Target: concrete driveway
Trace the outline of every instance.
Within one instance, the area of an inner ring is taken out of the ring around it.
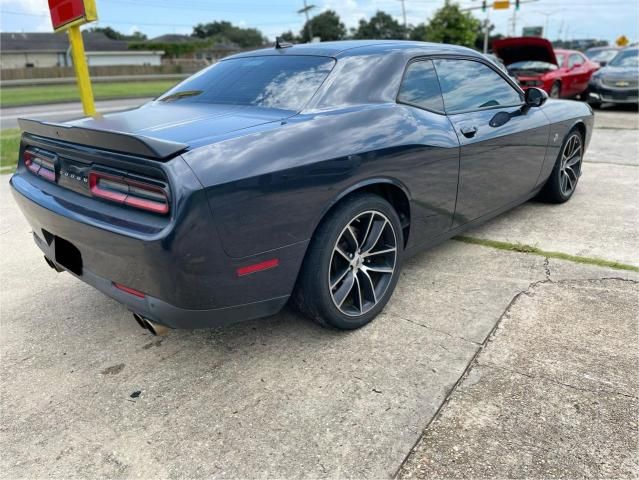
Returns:
[[[537,285],[611,278],[628,283],[625,295],[636,295],[637,273],[452,240],[407,262],[393,299],[378,320],[358,331],[345,333],[322,329],[291,312],[218,330],[177,331],[162,339],[141,330],[126,309],[68,275],[49,270],[32,241],[29,229],[8,193],[7,175],[0,179],[1,366],[2,408],[0,477],[4,478],[67,477],[196,477],[377,478],[394,476],[435,416],[446,412],[445,399],[449,399],[515,299]],[[584,257],[586,263],[593,257],[639,266],[637,131],[616,142],[620,130],[605,128],[596,131],[578,191],[568,205],[550,206],[531,202],[468,234],[474,238],[519,243]],[[556,314],[577,322],[572,302],[563,303],[561,294],[550,298]],[[420,460],[412,457],[401,475],[418,477]],[[604,291],[618,287],[602,283]],[[422,442],[428,453],[433,446]]]

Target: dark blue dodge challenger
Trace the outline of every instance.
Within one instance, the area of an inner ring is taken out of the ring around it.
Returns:
[[[374,319],[391,297],[404,258],[483,222],[535,196],[556,203],[566,202],[575,192],[593,125],[592,110],[584,103],[548,99],[538,88],[524,92],[487,57],[465,48],[413,42],[350,41],[292,46],[278,43],[276,47],[232,56],[190,77],[154,101],[134,110],[60,124],[23,119],[19,167],[11,182],[16,200],[33,229],[33,237],[51,267],[74,275],[129,307],[141,325],[158,334],[169,328],[207,327],[275,314],[291,299],[304,314],[323,324],[343,329],[357,328]]]

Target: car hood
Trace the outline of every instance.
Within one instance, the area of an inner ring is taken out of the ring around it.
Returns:
[[[154,101],[135,109],[108,114],[93,118],[86,118],[66,123],[70,125],[85,128],[125,133],[182,143],[194,147],[230,133],[273,122],[277,122],[296,114],[290,111],[247,106],[186,103],[165,103]]]
[[[518,37],[514,38],[508,38],[494,41],[492,45],[493,52],[504,61],[506,66],[516,62],[530,60],[540,61],[557,65],[557,60],[551,43],[547,40],[543,38],[533,37]]]
[[[596,76],[601,78],[602,77],[613,78],[622,80],[636,80],[638,72],[638,69],[635,67],[621,67],[607,66],[602,68],[597,72]]]

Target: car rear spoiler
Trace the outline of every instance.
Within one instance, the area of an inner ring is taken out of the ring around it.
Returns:
[[[147,157],[158,160],[166,160],[187,149],[188,145],[176,142],[122,132],[105,130],[100,130],[21,118],[17,120],[20,127],[24,132],[35,135],[91,147]]]

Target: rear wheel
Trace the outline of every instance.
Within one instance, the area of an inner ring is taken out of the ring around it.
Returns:
[[[582,134],[576,129],[572,129],[568,134],[564,141],[552,172],[547,182],[540,193],[540,198],[551,203],[563,203],[569,200],[575,192],[581,173],[581,169],[584,151],[583,138]]]
[[[384,199],[372,194],[360,194],[347,199],[322,222],[310,245],[294,295],[297,306],[304,314],[318,323],[342,329],[354,329],[367,324],[383,309],[392,294],[398,279],[403,248],[402,230],[399,218],[393,207]]]
[[[557,82],[554,82],[551,88],[549,96],[552,98],[560,98],[561,90],[561,84],[559,81],[555,81]]]

